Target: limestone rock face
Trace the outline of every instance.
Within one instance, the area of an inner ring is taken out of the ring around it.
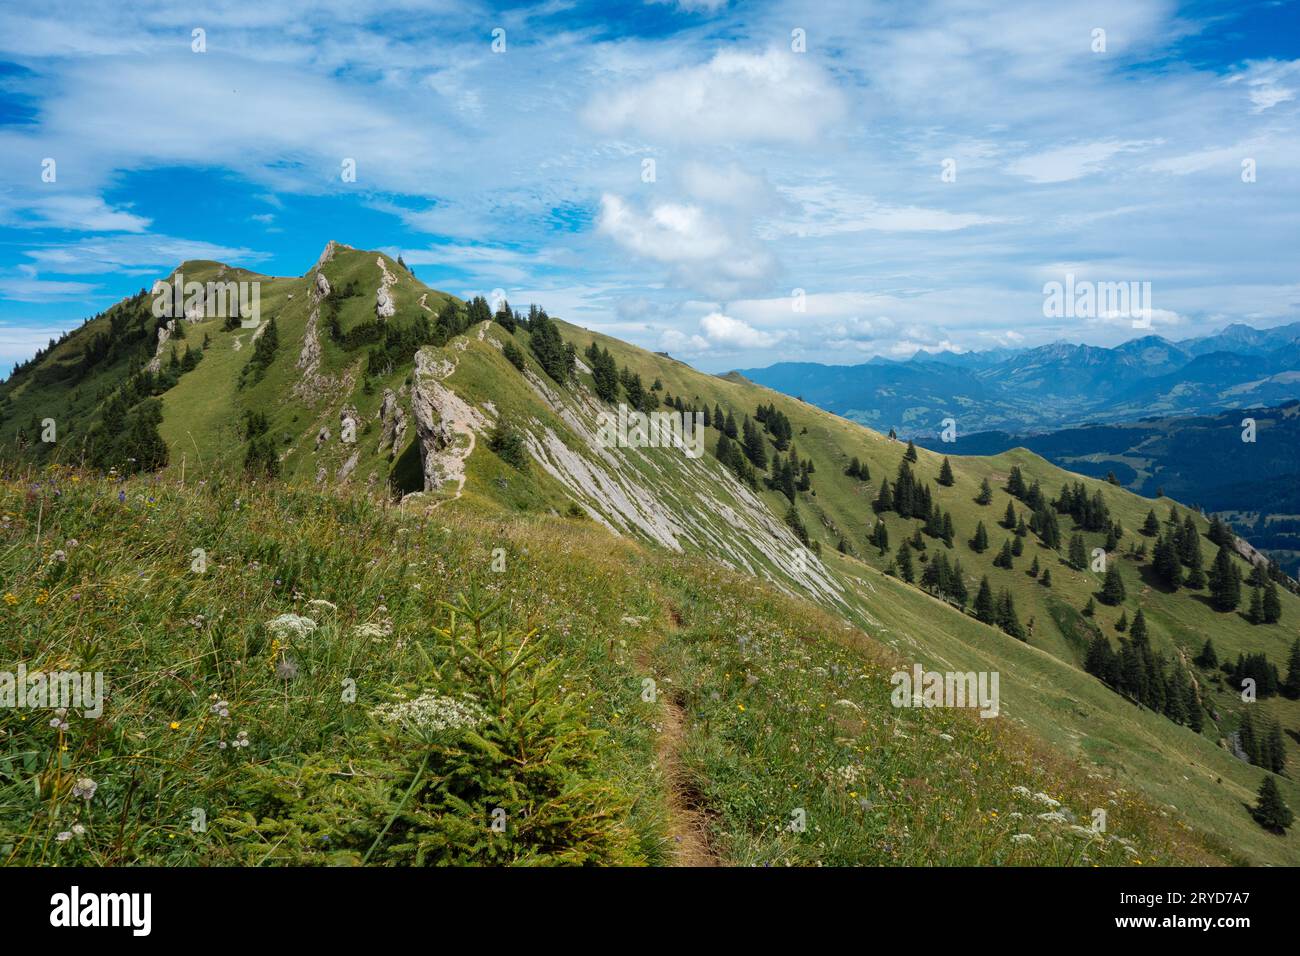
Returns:
[[[156,374],[160,372],[163,353],[166,344],[170,338],[175,328],[176,320],[170,320],[157,329],[158,339],[155,354],[146,367],[149,372]]]
[[[386,389],[378,416],[381,426],[381,436],[379,447],[381,452],[388,448],[390,460],[395,457],[403,443],[407,428],[407,418],[398,396],[392,389]]]
[[[354,444],[356,440],[356,432],[359,415],[355,407],[349,404],[343,406],[340,410],[340,440],[345,444]]]
[[[425,490],[433,490],[451,482],[462,489],[465,479],[465,461],[476,446],[475,432],[483,430],[487,424],[486,417],[444,385],[441,381],[455,369],[453,363],[434,358],[431,353],[422,350],[416,354],[411,401],[422,458]],[[458,434],[468,439],[463,447],[457,440]]]
[[[389,290],[392,285],[396,283],[396,277],[389,272],[382,256],[378,256],[376,262],[382,273],[381,282],[376,294],[376,315],[379,320],[391,317],[395,314],[395,303]]]

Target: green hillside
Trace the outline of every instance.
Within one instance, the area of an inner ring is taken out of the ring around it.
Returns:
[[[741,379],[703,375],[682,363],[543,316],[523,324],[427,288],[389,257],[333,244],[303,278],[261,278],[212,263],[184,263],[185,278],[236,276],[261,282],[262,327],[249,331],[221,314],[189,322],[164,345],[159,376],[141,376],[158,338],[145,294],[86,324],[0,386],[2,453],[15,480],[42,477],[60,488],[56,520],[10,483],[4,564],[27,660],[83,654],[69,623],[43,625],[32,596],[47,588],[49,609],[69,599],[73,584],[53,585],[37,538],[99,540],[105,557],[82,567],[78,589],[145,567],[134,623],[110,615],[112,627],[145,635],[194,613],[225,618],[244,644],[266,642],[265,620],[319,595],[356,616],[381,603],[408,647],[388,648],[369,701],[418,683],[438,642],[432,593],[451,600],[500,547],[533,550],[496,588],[555,648],[564,672],[581,675],[610,734],[574,778],[601,782],[611,822],[591,860],[664,862],[679,841],[730,862],[1298,862],[1300,837],[1266,833],[1247,812],[1266,771],[1233,757],[1223,745],[1246,709],[1287,729],[1283,797],[1296,808],[1300,703],[1279,694],[1246,706],[1223,672],[1192,664],[1208,637],[1222,660],[1262,653],[1284,674],[1300,627],[1300,598],[1280,588],[1280,621],[1253,625],[1240,611],[1214,611],[1203,589],[1170,591],[1155,574],[1144,519],[1194,521],[1208,570],[1216,554],[1205,518],[1167,499],[1152,502],[1105,482],[1072,475],[1021,449],[990,458],[951,457],[952,485],[939,483],[943,456],[919,448],[909,471],[951,525],[951,547],[936,533],[911,552],[915,584],[900,581],[900,550],[927,522],[872,508],[884,479],[894,486],[908,446]],[[313,740],[284,732],[212,800],[250,823],[230,823],[220,860],[234,861],[263,843],[270,860],[314,859],[303,815],[325,828],[314,801],[362,800],[368,812],[393,803],[388,790],[341,795],[329,739],[338,734],[356,759],[384,761],[380,741],[343,713],[324,714],[302,700]],[[808,487],[788,493],[717,459],[719,423],[710,424],[699,460],[675,448],[606,447],[597,434],[604,401],[588,349],[594,341],[623,373],[616,400],[666,408],[667,399],[756,422],[764,459],[800,460]],[[1152,647],[1199,700],[1200,732],[1123,697],[1082,670],[1097,632],[1115,644],[1141,609]],[[1000,673],[1002,718],[986,722],[954,711],[890,708],[888,672],[916,661],[941,669]],[[1050,503],[1075,482],[1106,508],[1106,530],[1081,530],[1072,515],[1052,509],[1062,539],[1056,549],[1028,530],[1009,569],[994,562],[1015,531],[1001,524],[1008,505],[1028,523],[1033,510],[1007,491],[1014,469]],[[258,597],[210,576],[175,590],[189,560],[163,543],[203,535],[223,550],[241,542],[221,563],[258,561]],[[1013,785],[1063,801],[1083,826],[1094,808],[1107,809],[1112,831],[1136,846],[1028,829],[1049,806],[1020,806]],[[94,462],[128,474],[157,452],[151,422],[167,459],[156,492],[144,477],[126,485],[128,512],[112,509],[116,538],[83,523],[119,501],[79,466]],[[1103,575],[1070,565],[1068,543],[1078,533],[1087,554],[1104,547],[1114,521],[1124,530],[1106,556],[1126,595],[1115,607],[1102,602]],[[1023,640],[971,616],[981,580],[1013,601]],[[921,590],[925,569],[940,556],[961,561],[966,609]],[[357,660],[348,621],[302,652],[321,656],[320,681],[338,679],[337,659]],[[193,640],[179,634],[137,649],[160,674],[198,653]],[[669,688],[663,710],[618,696],[648,675]],[[275,774],[332,781],[289,806]],[[230,696],[242,675],[197,660],[213,692]],[[30,766],[10,763],[10,785],[23,792],[46,744],[30,739]],[[246,685],[255,707],[273,706],[276,683]],[[160,701],[139,698],[131,719],[158,721]],[[414,767],[376,767],[375,779],[411,781]],[[58,441],[42,443],[34,426],[52,417]],[[434,679],[459,692],[465,678],[440,668]],[[30,836],[12,841],[11,853],[42,854]],[[783,829],[795,808],[806,811],[807,831]],[[981,521],[990,544],[981,554],[969,545]],[[889,533],[884,551],[870,540],[879,521]],[[34,796],[23,829],[47,811]],[[417,561],[399,535],[423,541]],[[870,477],[845,474],[855,458]],[[267,801],[248,808],[250,786]],[[986,480],[993,500],[976,503]]]

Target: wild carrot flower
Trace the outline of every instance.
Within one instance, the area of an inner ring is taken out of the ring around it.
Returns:
[[[437,733],[477,727],[485,720],[486,715],[478,703],[468,698],[457,698],[442,696],[429,689],[415,699],[401,701],[379,706],[371,714],[382,723],[399,726],[418,732]]]
[[[269,621],[265,625],[270,632],[277,637],[302,638],[312,633],[317,627],[317,623],[309,618],[290,613],[284,613]]]

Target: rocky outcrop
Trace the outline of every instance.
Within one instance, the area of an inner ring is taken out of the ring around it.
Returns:
[[[164,349],[175,329],[176,320],[169,320],[164,325],[160,325],[157,331],[158,339],[154,356],[146,366],[147,371],[157,375],[161,369],[162,358]]]
[[[377,264],[382,273],[381,282],[376,294],[376,317],[381,320],[394,316],[396,310],[395,303],[389,290],[396,282],[396,277],[389,272],[382,256],[377,256]]]
[[[343,483],[347,480],[355,468],[359,460],[359,451],[354,451],[348,459],[343,464],[338,471],[336,479],[338,483]]]
[[[378,450],[382,453],[388,449],[390,460],[394,458],[403,444],[407,428],[407,418],[398,396],[392,389],[385,389],[384,396],[377,417],[381,426],[381,436]]]
[[[354,405],[346,404],[340,410],[340,440],[345,444],[354,444],[356,440],[356,434],[359,415]]]
[[[324,264],[333,260],[335,255],[338,250],[351,250],[352,247],[339,243],[333,240],[329,240],[326,245],[314,267],[318,272]]]
[[[302,347],[296,364],[303,372],[302,378],[293,386],[293,395],[297,398],[310,400],[327,395],[336,383],[332,377],[319,375],[319,370],[322,358],[322,351],[319,335],[319,303],[330,294],[331,286],[318,265],[316,277],[309,290],[309,295],[312,305],[304,335]],[[326,251],[332,254],[332,241]]]
[[[315,449],[319,450],[323,444],[329,441],[331,434],[328,427],[322,426],[318,432],[315,441]]]
[[[475,432],[485,429],[488,423],[484,414],[470,405],[443,384],[443,380],[455,370],[453,363],[437,359],[429,350],[421,350],[416,354],[411,399],[411,404],[422,454],[425,490],[433,490],[454,482],[459,493],[465,482],[464,462],[473,451],[476,443]],[[468,436],[468,444],[462,445],[457,439],[458,435]]]

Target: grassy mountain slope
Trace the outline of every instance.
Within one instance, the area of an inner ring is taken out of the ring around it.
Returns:
[[[893,710],[887,675],[903,661],[816,606],[700,559],[612,536],[593,522],[540,515],[505,521],[463,503],[432,515],[411,514],[352,493],[165,479],[110,480],[57,470],[39,482],[0,485],[6,649],[33,668],[103,670],[110,685],[104,717],[95,722],[70,712],[66,728],[48,726],[49,711],[0,710],[0,851],[6,863],[213,865],[500,862],[667,863],[681,851],[675,813],[696,812],[706,858],[732,863],[1139,864],[1226,862],[1230,853],[1184,829],[1133,792],[1052,753],[1019,729],[957,711]],[[523,668],[503,707],[528,710],[528,749],[518,756],[491,722],[457,745],[376,720],[384,705],[430,691],[497,703],[492,684],[468,657],[478,603],[462,595],[476,584],[500,609],[512,646],[531,630],[538,656]],[[688,729],[667,751],[660,739],[674,714]],[[1105,836],[1086,829],[1097,806],[1110,811]],[[274,621],[288,613],[314,623],[277,630]],[[96,785],[90,801],[72,791],[86,778]],[[497,808],[506,811],[506,833],[490,829]],[[196,571],[192,548],[204,548],[208,564]],[[470,605],[456,619],[441,602]]]
[[[172,476],[221,484],[240,468],[248,444],[242,426],[245,411],[265,413],[282,475],[273,488],[310,486],[347,497],[362,489],[405,491],[401,509],[434,530],[469,521],[478,534],[508,538],[525,514],[538,551],[563,553],[575,569],[594,554],[627,554],[629,539],[657,546],[634,552],[658,563],[661,593],[651,615],[638,610],[638,570],[612,571],[603,588],[598,648],[614,631],[631,641],[643,618],[659,621],[628,652],[683,687],[682,765],[693,801],[705,807],[712,848],[733,860],[785,859],[761,833],[789,815],[772,797],[782,787],[810,787],[825,800],[810,817],[824,822],[843,795],[817,789],[827,769],[795,757],[814,746],[821,761],[901,761],[897,773],[872,765],[872,806],[927,807],[924,818],[887,817],[889,832],[940,833],[941,801],[956,799],[960,779],[914,761],[917,739],[932,739],[953,716],[938,711],[880,710],[883,679],[872,683],[874,697],[854,698],[836,674],[888,651],[944,669],[1000,671],[1005,721],[1052,750],[1018,765],[1028,775],[1079,758],[1099,769],[1062,771],[1053,779],[1101,789],[1089,800],[1135,801],[1149,817],[1187,822],[1234,848],[1195,851],[1261,862],[1300,861],[1300,839],[1262,832],[1245,809],[1265,772],[1235,759],[1218,745],[1243,706],[1211,674],[1197,674],[1204,701],[1221,716],[1198,735],[1116,695],[1078,668],[1093,624],[1111,636],[1121,609],[1101,606],[1091,622],[1079,612],[1100,585],[1098,576],[1070,568],[1031,533],[1012,570],[992,566],[1006,532],[998,526],[1009,499],[1002,488],[1013,464],[1052,498],[1073,476],[1022,449],[989,458],[953,458],[954,486],[937,485],[941,456],[921,449],[914,469],[955,523],[954,545],[972,592],[982,575],[1014,594],[1021,621],[1031,626],[1027,645],[881,572],[889,562],[864,540],[877,519],[870,505],[881,477],[894,478],[904,445],[739,378],[705,376],[682,363],[558,322],[579,355],[593,339],[648,384],[659,378],[665,393],[750,415],[768,403],[790,418],[799,455],[815,463],[812,489],[798,496],[798,510],[821,555],[804,549],[781,519],[789,503],[779,490],[748,488],[711,455],[719,433],[708,430],[709,455],[694,461],[675,449],[605,448],[596,439],[596,414],[603,409],[584,363],[567,387],[550,380],[528,348],[528,333],[484,322],[409,359],[374,368],[367,343],[348,345],[347,334],[375,320],[376,290],[387,289],[395,305],[392,327],[411,328],[456,300],[426,288],[387,257],[331,244],[316,267],[300,278],[263,280],[263,320],[275,319],[280,346],[261,380],[237,384],[252,348],[251,333],[213,317],[187,327],[186,344],[211,339],[202,361],[159,396]],[[1222,657],[1261,650],[1282,667],[1300,617],[1300,600],[1285,593],[1282,624],[1255,627],[1236,614],[1216,614],[1194,593],[1166,594],[1151,582],[1149,564],[1117,554],[1129,618],[1142,607],[1156,648],[1190,658],[1211,635]],[[24,448],[23,459],[72,462],[92,414],[44,369],[78,354],[88,336],[83,329],[3,388],[6,432],[32,415],[66,421],[57,444]],[[876,711],[849,743],[816,743],[821,707],[842,698]],[[1153,503],[1103,482],[1081,479],[1101,494],[1132,540]],[[524,468],[513,466],[486,447],[499,421],[518,428],[529,454]],[[1009,814],[1006,793],[986,781],[952,817],[970,830],[973,807]],[[904,844],[876,835],[870,860],[958,860],[935,846],[894,856]],[[863,833],[839,819],[820,855],[793,859],[845,859]],[[722,701],[764,714],[763,722],[718,732]],[[884,517],[895,549],[919,524],[888,512]],[[1257,704],[1296,727],[1295,702],[1274,698]],[[788,622],[763,639],[751,603]],[[766,657],[745,662],[737,631],[764,643]],[[978,555],[965,543],[983,519],[993,547]],[[321,561],[352,559],[322,528]],[[1024,573],[1034,556],[1053,572],[1050,590]],[[785,756],[752,757],[774,726]],[[843,474],[852,455],[868,464],[871,481]],[[440,570],[461,583],[482,557]],[[526,355],[520,372],[501,351],[512,338]],[[230,608],[246,631],[261,626],[251,608]],[[126,361],[101,371],[100,387],[126,376]],[[1278,780],[1288,803],[1300,807],[1300,791],[1286,776]],[[990,506],[973,501],[986,477],[996,492]],[[966,857],[971,862],[994,859],[996,841]],[[760,802],[736,792],[747,782],[769,794]],[[806,652],[812,669],[777,666]],[[628,823],[637,832],[643,842],[658,823]],[[578,585],[548,600],[578,601]],[[757,680],[736,688],[743,663]],[[716,580],[718,591],[701,595],[699,582]],[[327,580],[313,573],[307,598]],[[691,603],[702,604],[700,619],[684,613]],[[1087,534],[1088,549],[1103,545],[1102,536]],[[339,316],[335,336],[326,330],[332,312]],[[746,577],[705,570],[719,564]],[[985,721],[969,733],[992,736]],[[753,592],[753,576],[773,590]],[[834,552],[843,537],[854,554]],[[930,538],[926,557],[945,546]],[[1085,822],[1091,807],[1072,803]],[[1290,739],[1291,768],[1300,760]]]

